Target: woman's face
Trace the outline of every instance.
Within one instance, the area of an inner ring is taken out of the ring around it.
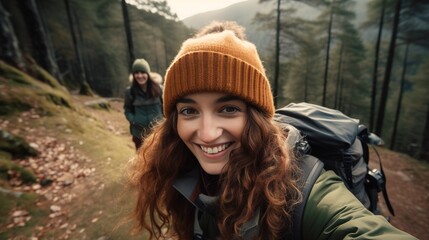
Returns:
[[[133,73],[134,78],[140,86],[141,85],[145,85],[147,82],[149,77],[147,73],[143,72],[139,72],[141,71]]]
[[[247,107],[245,102],[235,97],[221,93],[199,93],[186,96],[178,101],[176,107],[178,114],[178,118],[177,127],[179,136],[198,160],[203,170],[209,174],[216,175],[221,173],[225,164],[229,161],[231,151],[241,147],[240,141],[247,118]]]

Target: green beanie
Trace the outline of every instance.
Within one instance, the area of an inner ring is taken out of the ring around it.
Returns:
[[[142,59],[136,59],[133,64],[132,67],[132,71],[133,73],[137,72],[141,72],[150,73],[150,68],[149,64],[146,60]]]

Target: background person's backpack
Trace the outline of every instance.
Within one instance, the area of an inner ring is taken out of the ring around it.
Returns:
[[[347,187],[362,203],[367,208],[375,214],[379,214],[378,203],[378,193],[382,192],[387,206],[392,215],[394,215],[394,211],[390,203],[385,186],[386,180],[381,163],[381,159],[379,159],[380,169],[369,169],[368,165],[369,159],[369,155],[368,144],[371,144],[370,135],[366,127],[359,124],[359,120],[351,118],[339,111],[316,105],[307,103],[292,103],[284,107],[277,110],[274,119],[276,121],[284,124],[285,128],[290,125],[297,129],[302,137],[293,143],[295,152],[302,155],[304,164],[301,167],[304,173],[303,182],[306,182],[307,186],[303,186],[303,203],[297,207],[294,213],[294,231],[300,231],[301,217],[305,208],[305,204],[313,184],[321,172],[322,167],[327,170],[332,170],[341,177]],[[295,237],[299,239],[296,235],[294,232]]]

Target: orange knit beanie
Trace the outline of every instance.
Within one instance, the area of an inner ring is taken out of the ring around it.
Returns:
[[[265,71],[254,44],[236,37],[233,31],[225,30],[225,31],[207,34],[200,37],[188,39],[183,44],[178,54],[167,71],[165,78],[163,101],[164,114],[168,118],[174,109],[177,100],[187,95],[199,92],[220,92],[236,96],[256,107],[268,117],[272,117],[274,113],[273,97],[271,91],[269,82],[265,74]]]

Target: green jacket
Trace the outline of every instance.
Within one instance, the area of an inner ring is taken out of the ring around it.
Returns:
[[[124,103],[124,113],[126,118],[130,124],[130,132],[133,136],[141,138],[149,128],[151,123],[161,118],[162,116],[162,102],[161,97],[151,98],[146,93],[139,89],[136,90],[133,97],[131,93],[131,89],[132,88],[128,87],[125,92]]]
[[[416,239],[412,236],[392,226],[383,216],[375,215],[364,207],[345,186],[340,177],[331,171],[324,171],[319,177],[313,187],[308,198],[304,212],[302,228],[302,239],[314,240],[317,239]],[[202,229],[208,229],[209,234],[204,233],[204,235],[209,235],[216,234],[217,232],[215,223],[210,215],[210,206],[216,203],[216,198],[200,194],[197,200],[191,200],[193,191],[198,184],[199,178],[199,169],[195,170],[175,181],[174,187],[199,210],[203,212],[209,212],[209,214],[195,214],[194,232],[202,235]],[[258,233],[258,221],[260,214],[259,209],[257,209],[252,219],[244,225],[241,232],[244,239],[253,239]],[[201,227],[200,222],[208,223],[210,226]]]
[[[320,175],[313,187],[309,197],[304,211],[302,231],[303,239],[398,239],[416,239],[416,238],[394,227],[381,215],[375,215],[365,208],[345,186],[340,177],[331,171],[327,171]]]

